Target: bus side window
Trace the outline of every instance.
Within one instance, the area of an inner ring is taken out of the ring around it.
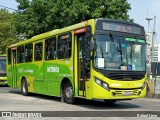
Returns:
[[[39,61],[42,60],[42,55],[43,43],[41,41],[40,43],[36,43],[35,46],[35,52],[34,57],[35,61]]]
[[[11,56],[11,49],[9,47],[8,50],[7,55],[8,53],[7,57],[8,61],[8,65],[12,64],[11,63],[11,59],[12,61]]]
[[[45,60],[52,60],[56,59],[56,38],[55,37],[53,38],[46,39],[45,44]]]
[[[33,50],[33,44],[31,43],[26,45],[25,46],[25,62],[32,62],[32,56],[33,52],[32,54]]]
[[[25,61],[24,47],[25,46],[19,46],[17,49],[17,63],[24,63]]]
[[[70,33],[68,34],[64,34],[66,35],[59,36],[58,41],[58,46],[57,50],[58,48],[58,52],[57,55],[58,53],[57,57],[60,59],[70,58],[71,56],[71,46],[72,40],[71,42],[72,39],[70,38],[72,38]]]

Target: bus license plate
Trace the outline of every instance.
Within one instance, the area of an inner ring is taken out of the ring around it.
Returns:
[[[132,92],[130,91],[124,91],[123,95],[127,96],[132,95]]]

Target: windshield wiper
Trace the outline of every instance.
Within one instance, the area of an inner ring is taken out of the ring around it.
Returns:
[[[104,58],[102,46],[100,44],[100,49],[102,56],[102,58]]]
[[[117,51],[120,52],[121,58],[121,62],[122,60],[122,48],[120,40],[118,42]]]
[[[121,53],[122,52],[121,43],[119,39],[117,47],[117,51]]]
[[[109,36],[111,40],[111,42],[114,42],[114,38],[112,33],[109,33]]]

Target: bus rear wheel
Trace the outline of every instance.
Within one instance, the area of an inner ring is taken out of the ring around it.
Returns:
[[[26,96],[28,95],[28,87],[27,83],[25,79],[23,79],[21,85],[21,90],[23,95]]]
[[[74,102],[74,94],[72,84],[68,81],[65,83],[64,84],[62,90],[64,102],[68,103],[69,104],[73,104]]]

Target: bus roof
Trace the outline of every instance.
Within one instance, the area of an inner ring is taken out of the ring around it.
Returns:
[[[95,20],[95,21],[100,20],[104,20],[110,22],[114,22],[126,24],[137,26],[141,27],[143,27],[138,24],[125,21],[122,21],[113,19],[101,18],[97,18],[99,19],[92,19],[85,21],[84,21],[80,23],[69,26],[64,28],[52,30],[52,31],[47,32],[34,36],[31,38],[17,43],[7,46],[8,47],[14,47],[18,46],[22,44],[27,44],[27,43],[42,39],[51,37],[52,36],[63,33],[77,29],[88,25],[88,23],[93,22]]]
[[[84,21],[80,23],[69,26],[61,29],[57,29],[47,32],[34,36],[31,38],[24,41],[19,42],[8,46],[6,47],[15,47],[19,45],[24,44],[38,40],[51,37],[51,36],[67,32],[73,30],[83,27],[88,25],[89,22],[94,21],[94,19],[89,19],[91,20]]]

